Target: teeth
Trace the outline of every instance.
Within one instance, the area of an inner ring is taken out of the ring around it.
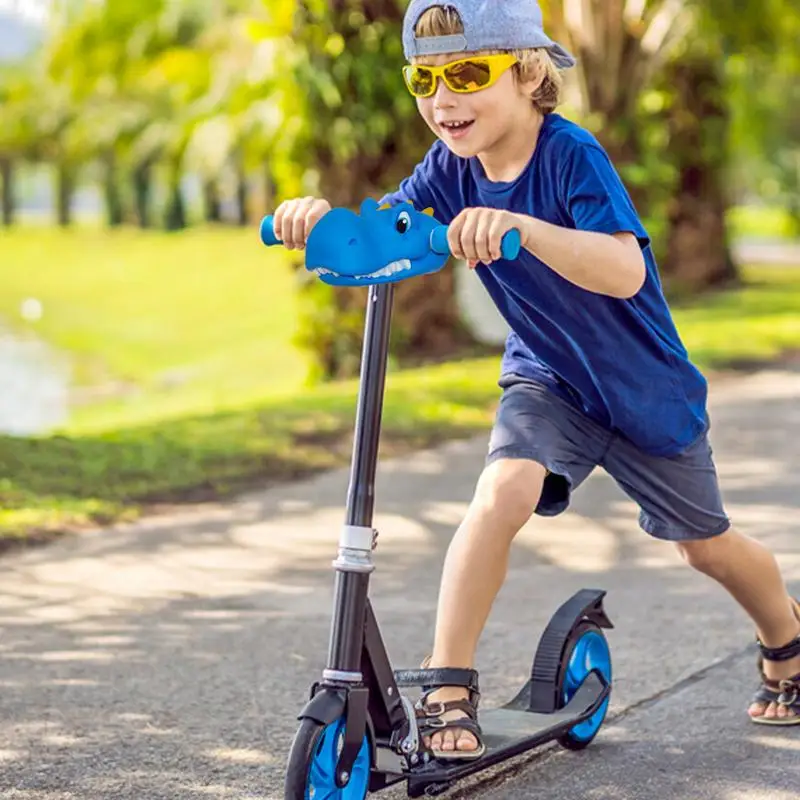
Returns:
[[[388,277],[399,272],[411,269],[411,263],[409,259],[403,259],[393,262],[381,269],[367,275],[357,277],[360,279],[366,279],[384,277]]]
[[[408,259],[402,259],[397,261],[392,262],[385,267],[370,274],[355,276],[357,280],[366,280],[384,277],[388,277],[397,273],[411,269],[411,261]],[[321,268],[316,268],[312,271],[318,275],[333,275],[337,277],[342,277],[339,274],[327,269]]]

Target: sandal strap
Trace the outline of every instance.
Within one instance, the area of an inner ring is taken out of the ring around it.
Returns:
[[[477,719],[477,711],[473,703],[465,699],[460,700],[437,702],[420,701],[416,707],[416,715],[418,719],[437,718],[451,711],[456,710],[463,712],[472,720]]]
[[[800,712],[800,673],[789,679],[784,679],[776,682],[765,680],[761,688],[758,690],[753,699],[753,702],[774,703]]]
[[[439,717],[420,720],[418,724],[419,735],[426,736],[448,730],[456,729],[466,731],[472,733],[480,744],[482,741],[482,730],[479,724],[475,721],[467,717],[450,720],[443,720]]]
[[[394,672],[395,681],[398,686],[419,686],[425,689],[456,686],[466,688],[475,693],[479,693],[478,672],[473,669],[444,667],[446,668],[436,668],[401,670]]]
[[[423,698],[416,704],[415,709],[418,727],[420,734],[425,735],[451,729],[458,729],[470,732],[480,741],[482,730],[477,720],[477,710],[474,704],[465,699],[452,701],[427,703]],[[451,711],[459,711],[467,715],[446,720],[441,717]]]
[[[770,661],[785,661],[800,655],[800,633],[792,641],[782,647],[774,648],[766,647],[761,641],[757,639],[758,646],[764,659]]]

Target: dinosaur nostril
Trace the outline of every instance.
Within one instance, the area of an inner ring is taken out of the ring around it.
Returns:
[[[357,244],[357,239],[354,237],[349,239],[348,244],[349,246],[353,246]]]

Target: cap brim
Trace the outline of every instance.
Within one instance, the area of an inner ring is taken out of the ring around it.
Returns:
[[[560,69],[567,69],[576,65],[576,59],[563,47],[559,44],[551,41],[551,44],[546,47],[556,67]]]

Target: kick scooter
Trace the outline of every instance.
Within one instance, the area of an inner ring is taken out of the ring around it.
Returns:
[[[405,780],[409,797],[433,796],[447,790],[454,782],[553,740],[572,750],[581,750],[593,740],[605,719],[611,687],[611,655],[602,629],[613,627],[603,608],[604,590],[582,589],[557,609],[539,640],[528,682],[504,707],[478,712],[486,752],[476,760],[436,760],[420,736],[414,704],[400,689],[438,685],[470,685],[469,670],[447,669],[392,670],[368,593],[378,535],[373,525],[374,490],[394,282],[440,269],[450,255],[446,227],[406,203],[381,209],[374,201],[364,201],[360,215],[345,209],[332,209],[314,226],[306,245],[306,269],[333,285],[369,286],[349,487],[335,570],[335,593],[327,666],[298,717],[300,721],[289,756],[285,781],[285,800],[363,800],[369,794]],[[503,240],[503,258],[513,261],[520,250],[519,233],[513,230]],[[274,234],[271,216],[262,220],[261,239],[265,245],[280,244]]]

